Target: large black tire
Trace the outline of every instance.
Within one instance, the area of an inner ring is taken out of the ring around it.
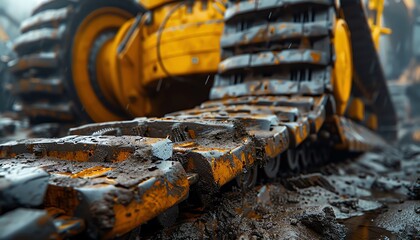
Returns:
[[[30,18],[23,22],[21,26],[22,35],[15,41],[14,49],[18,55],[18,59],[10,64],[11,71],[17,76],[15,91],[22,106],[22,112],[33,122],[67,122],[80,123],[91,122],[91,118],[87,114],[79,100],[74,86],[71,66],[73,41],[79,26],[90,13],[100,8],[107,7],[115,7],[126,11],[134,16],[144,9],[133,1],[111,0],[50,0],[37,7]]]

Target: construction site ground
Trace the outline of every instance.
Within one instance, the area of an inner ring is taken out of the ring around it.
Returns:
[[[420,178],[420,147],[413,145],[406,145],[398,148],[367,153],[358,157],[354,160],[346,160],[328,165],[312,172],[293,176],[285,176],[269,183],[261,183],[252,190],[243,192],[233,187],[221,194],[217,204],[213,208],[203,211],[199,209],[190,209],[186,205],[182,210],[182,214],[176,226],[166,229],[156,229],[147,232],[147,239],[335,239],[420,239]]]
[[[163,228],[152,222],[141,227],[141,239],[308,239],[420,239],[420,147],[413,144],[397,144],[388,148],[366,153],[362,155],[334,155],[332,164],[298,174],[284,173],[277,179],[258,183],[255,188],[245,191],[237,188],[234,183],[224,187],[212,206],[204,209],[185,202],[180,206],[180,215],[176,224],[169,228]],[[54,137],[60,130],[56,125],[45,125],[28,129],[27,124],[3,117],[0,121],[0,143],[18,138],[37,137]]]

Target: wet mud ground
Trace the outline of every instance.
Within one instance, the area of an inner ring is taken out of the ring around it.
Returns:
[[[284,176],[268,183],[259,183],[254,189],[244,192],[234,187],[224,190],[211,208],[205,210],[199,209],[192,209],[186,204],[181,207],[181,215],[176,225],[165,230],[146,225],[141,230],[146,236],[142,239],[302,239],[420,239],[420,146],[406,145],[399,148],[367,153],[354,159],[337,162],[301,175]]]
[[[256,187],[246,191],[236,188],[233,184],[224,188],[211,206],[204,209],[188,203],[180,205],[180,215],[175,226],[168,228],[163,228],[152,222],[141,227],[141,239],[286,239],[420,239],[420,146],[405,144],[398,147],[375,151],[345,159],[337,157],[333,163],[304,173],[291,175],[285,172],[278,179],[258,183]],[[17,138],[38,137],[52,137],[58,126],[47,125],[32,129],[28,132],[20,131],[26,127],[11,124],[10,120],[3,120],[0,129],[0,143]]]

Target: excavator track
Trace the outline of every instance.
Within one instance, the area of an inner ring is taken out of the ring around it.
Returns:
[[[209,100],[195,108],[169,114],[162,118],[139,118],[129,121],[91,124],[71,129],[68,137],[57,139],[44,139],[26,140],[0,145],[0,179],[8,184],[0,184],[0,196],[7,196],[6,201],[0,201],[0,208],[9,211],[0,217],[0,222],[4,222],[7,230],[0,233],[0,239],[31,235],[38,231],[43,236],[58,236],[62,238],[84,234],[94,238],[115,238],[136,230],[140,225],[169,211],[187,198],[190,193],[197,194],[204,204],[210,204],[221,187],[244,174],[250,179],[244,186],[252,186],[256,166],[269,166],[268,177],[276,177],[276,162],[285,161],[290,171],[298,172],[315,165],[326,164],[329,150],[335,148],[346,151],[360,152],[379,147],[386,147],[387,143],[379,136],[359,123],[337,114],[331,83],[331,70],[334,66],[334,49],[331,45],[332,27],[336,18],[336,7],[333,0],[299,0],[267,1],[259,0],[231,4],[226,14],[226,27],[222,42],[223,61]],[[19,228],[13,225],[14,219],[22,219],[32,212],[37,212],[25,221],[25,226]],[[37,207],[41,205],[45,210],[25,210],[18,208],[24,206]],[[23,191],[30,193],[34,201],[28,201],[28,195],[16,194]]]

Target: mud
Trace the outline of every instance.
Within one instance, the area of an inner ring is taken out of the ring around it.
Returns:
[[[108,172],[104,173],[103,177],[114,180],[118,183],[118,185],[126,188],[131,187],[152,177],[157,177],[161,175],[161,171],[154,167],[160,162],[148,161],[144,160],[140,161],[136,159],[130,159],[126,161],[118,163],[94,162],[85,162],[81,163],[64,160],[43,159],[39,161],[31,156],[26,156],[21,160],[2,160],[0,163],[0,167],[5,168],[15,165],[20,165],[34,167],[40,167],[46,170],[48,173],[53,174],[50,178],[50,182],[56,184],[54,185],[79,187],[100,184],[106,182],[106,179],[97,176],[96,179],[90,180],[87,178],[64,178],[61,176],[66,176],[78,173],[86,169],[97,167],[109,168],[113,169]]]
[[[194,208],[187,204],[181,206],[181,215],[177,224],[171,228],[159,229],[159,228],[143,230],[144,239],[420,239],[420,203],[418,199],[420,177],[420,148],[406,145],[398,149],[392,149],[385,151],[367,153],[355,159],[347,160],[331,164],[306,175],[294,176],[287,179],[280,179],[267,183],[260,183],[253,190],[245,192],[233,187],[224,190],[211,208],[206,210]]]
[[[255,188],[248,191],[242,191],[234,186],[225,186],[216,199],[212,199],[213,205],[205,209],[193,204],[193,195],[188,201],[181,204],[180,216],[176,224],[169,228],[161,228],[152,223],[142,227],[141,239],[416,239],[420,238],[420,216],[419,196],[420,190],[420,147],[406,144],[397,148],[367,153],[355,159],[342,160],[314,170],[304,175],[284,175],[275,180],[260,182]],[[38,161],[36,156],[20,155],[18,159],[1,161],[0,168],[20,164],[41,168],[54,175],[49,179],[54,185],[67,186],[86,186],[116,181],[119,192],[108,196],[122,205],[129,204],[135,196],[127,190],[149,178],[160,174],[156,166],[162,162],[156,158],[146,159],[142,157],[152,155],[149,149],[137,148],[131,159],[118,163],[100,161],[79,163],[46,159]],[[228,131],[213,129],[209,135],[204,127],[196,127],[193,133],[182,128],[183,136],[180,131],[171,133],[172,138],[194,138],[198,145],[209,147],[221,147],[220,141],[231,139],[240,140],[245,130],[241,124],[236,124]],[[98,226],[105,229],[111,227],[115,218],[106,200],[92,205],[90,210],[98,217],[94,220]],[[92,168],[97,166],[113,169],[102,176],[91,179],[59,177],[78,173],[87,168]],[[36,127],[27,134],[33,134],[51,131],[48,126],[41,126],[38,131]],[[172,160],[184,160],[187,154],[176,150]],[[233,141],[226,141],[232,143],[232,147],[239,143]],[[207,138],[200,138],[204,134]]]

